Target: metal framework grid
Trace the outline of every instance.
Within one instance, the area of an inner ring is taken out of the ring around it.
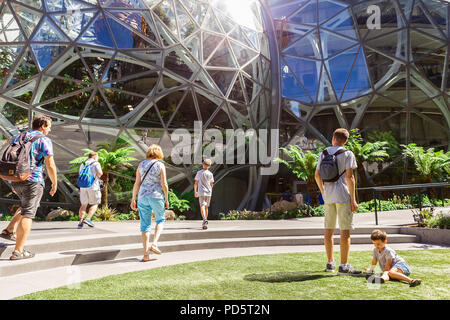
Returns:
[[[276,25],[281,58],[281,74],[283,90],[283,110],[285,123],[292,126],[292,131],[283,142],[287,144],[306,133],[326,144],[330,143],[331,127],[319,127],[324,121],[347,128],[361,128],[362,132],[374,130],[393,130],[402,143],[409,143],[420,138],[412,126],[412,118],[421,119],[428,127],[440,129],[442,133],[438,142],[423,139],[423,144],[447,147],[450,140],[450,111],[449,64],[450,6],[447,1],[433,0],[372,0],[368,1],[300,0],[270,0],[270,5],[272,17]],[[375,120],[369,116],[374,113],[385,115]],[[375,26],[377,14],[381,22]]]
[[[50,137],[54,143],[57,164],[60,173],[68,173],[68,161],[82,154],[81,148],[94,147],[96,142],[121,136],[127,138],[143,157],[150,143],[159,143],[168,156],[174,146],[169,135],[175,128],[193,129],[193,121],[202,121],[204,130],[209,128],[226,129],[267,128],[270,124],[271,70],[269,42],[266,35],[260,2],[249,1],[245,23],[237,22],[224,1],[210,0],[9,0],[0,2],[0,128],[5,140],[28,127],[34,113],[46,114],[54,119]],[[192,165],[175,166],[168,163],[170,183],[188,180],[187,190],[193,186],[193,174],[196,168]],[[235,170],[235,166],[217,166],[213,168],[219,180]],[[73,186],[67,194],[77,190]]]

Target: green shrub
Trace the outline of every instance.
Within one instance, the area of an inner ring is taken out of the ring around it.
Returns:
[[[118,221],[138,220],[140,220],[138,212],[131,211],[128,213],[122,213],[117,215],[114,219]]]
[[[0,221],[11,221],[13,216],[8,214],[0,214]]]
[[[309,211],[307,206],[302,206],[302,207],[295,209],[287,211],[272,211],[268,210],[260,211],[249,211],[245,209],[241,211],[237,210],[231,210],[226,214],[220,213],[221,220],[273,220],[288,219],[299,218],[308,216],[312,213],[314,213],[313,208]]]
[[[434,209],[432,208],[425,208],[427,209],[417,210],[412,210],[414,219],[418,224],[419,227],[430,227],[430,223],[432,222],[434,213]]]
[[[172,210],[176,213],[181,213],[190,209],[191,209],[191,207],[189,201],[184,199],[179,199],[178,195],[171,189],[170,188],[168,197],[169,199],[169,207],[168,209]]]
[[[181,199],[186,200],[189,202],[190,209],[195,212],[196,210],[196,208],[195,203],[198,201],[196,197],[195,199],[195,193],[193,192],[187,192],[182,194]]]
[[[98,221],[114,221],[116,216],[118,215],[118,211],[114,208],[110,208],[109,206],[103,206],[100,208],[98,208],[94,215],[95,220]]]
[[[450,229],[450,215],[445,215],[441,213],[435,218],[430,221],[429,226],[429,227],[434,228],[446,229]]]

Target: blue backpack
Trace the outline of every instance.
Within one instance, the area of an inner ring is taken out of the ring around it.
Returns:
[[[92,172],[91,167],[91,165],[95,163],[95,162],[92,163],[88,165],[87,166],[85,162],[83,168],[80,172],[78,177],[78,181],[77,183],[80,188],[90,188],[93,184],[96,178]]]

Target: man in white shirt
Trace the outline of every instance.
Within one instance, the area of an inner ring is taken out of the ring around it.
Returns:
[[[350,232],[353,228],[353,212],[358,211],[358,206],[355,195],[355,180],[353,174],[353,170],[357,168],[356,159],[352,151],[347,150],[343,147],[347,143],[349,136],[349,132],[345,129],[341,128],[334,131],[332,142],[332,147],[325,150],[319,158],[315,174],[315,180],[323,196],[325,216],[325,229],[324,240],[328,261],[325,272],[334,272],[336,268],[333,256],[333,238],[337,217],[339,221],[340,233],[340,243],[341,263],[338,274],[344,275],[356,275],[362,272],[354,269],[348,262],[350,246]],[[325,157],[330,155],[336,158],[338,174],[335,178],[333,183],[329,181],[323,182],[320,171],[322,161]]]
[[[92,217],[96,211],[101,201],[100,178],[103,174],[100,163],[98,161],[98,154],[95,152],[91,152],[87,161],[80,166],[80,173],[84,168],[85,166],[89,166],[92,173],[95,178],[94,182],[91,187],[87,188],[80,188],[80,198],[81,206],[79,210],[79,221],[78,228],[82,228],[84,223],[91,227],[95,227],[91,220]],[[88,205],[91,205],[89,209],[87,218],[84,219]]]

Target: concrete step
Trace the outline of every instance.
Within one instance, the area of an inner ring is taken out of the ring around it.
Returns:
[[[7,276],[60,267],[76,265],[102,261],[109,261],[131,257],[142,256],[142,243],[133,243],[129,244],[111,245],[55,252],[39,253],[35,258],[17,261],[9,261],[9,257],[0,259],[0,276]],[[304,236],[251,237],[239,238],[179,240],[173,241],[160,241],[160,248],[163,253],[182,251],[209,249],[238,248],[279,246],[323,246],[323,236],[315,235],[307,235]],[[414,243],[419,239],[415,236],[400,234],[390,234],[389,239],[389,243]],[[370,237],[366,234],[357,234],[352,236],[352,244],[371,244]],[[339,236],[335,234],[334,239],[337,246],[339,243]],[[161,256],[152,255],[153,258]]]
[[[26,245],[26,249],[37,254],[85,249],[99,247],[133,244],[141,242],[141,236],[139,232],[115,234],[117,233],[98,233],[92,234],[85,232],[90,230],[82,230],[82,232],[68,235],[63,234],[55,236],[54,231],[44,231],[36,230],[33,238],[27,241]],[[204,240],[217,239],[252,238],[310,236],[323,236],[324,228],[311,228],[255,229],[243,229],[235,230],[228,228],[220,230],[211,229],[205,230],[169,230],[161,235],[160,242],[175,241]],[[0,259],[9,258],[14,248],[14,242],[0,239],[0,255]],[[352,237],[356,235],[364,235],[368,239],[373,227],[359,227],[352,231]],[[400,233],[400,227],[382,227],[389,234],[396,234]],[[340,234],[337,229],[335,235]],[[97,232],[95,229],[90,229]]]

